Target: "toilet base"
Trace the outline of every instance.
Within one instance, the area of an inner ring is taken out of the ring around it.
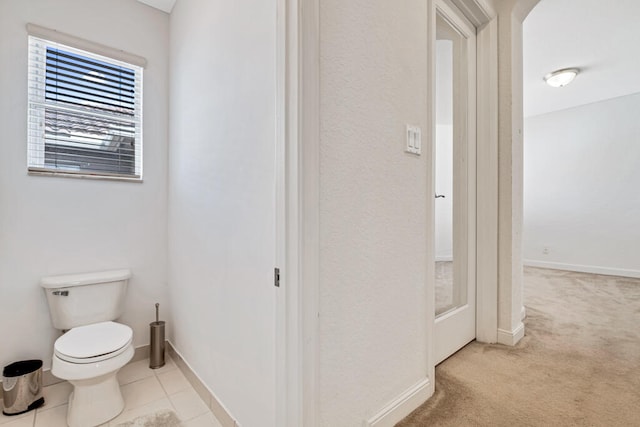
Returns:
[[[124,408],[124,401],[116,375],[117,371],[104,376],[92,379],[76,381],[70,380],[69,382],[74,386],[74,390],[69,397],[69,403],[67,415],[67,422],[70,427],[80,427],[97,426],[106,422],[114,418],[122,412]]]
[[[56,377],[66,380],[73,385],[74,389],[69,398],[69,403],[67,415],[67,422],[70,427],[92,427],[100,425],[114,418],[124,410],[124,401],[117,378],[118,371],[130,361],[135,353],[133,347],[130,343],[125,351],[111,358],[92,363],[81,364],[69,362],[61,359],[54,353],[51,372]]]

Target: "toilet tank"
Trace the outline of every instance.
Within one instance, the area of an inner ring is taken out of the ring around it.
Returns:
[[[124,299],[131,272],[128,268],[101,272],[54,276],[41,278],[41,285],[45,291],[53,325],[56,329],[65,330],[80,326],[106,321],[115,320],[121,316],[124,304]]]

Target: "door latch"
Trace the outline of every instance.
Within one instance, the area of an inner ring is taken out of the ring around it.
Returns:
[[[275,287],[280,287],[280,270],[279,268],[275,268],[274,271],[274,283]]]

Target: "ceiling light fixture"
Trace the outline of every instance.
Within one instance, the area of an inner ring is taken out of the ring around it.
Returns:
[[[567,85],[573,81],[578,74],[580,70],[577,68],[568,68],[551,72],[544,77],[544,81],[549,85],[553,87],[563,87]]]

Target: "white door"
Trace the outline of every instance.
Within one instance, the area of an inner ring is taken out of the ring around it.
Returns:
[[[439,363],[475,338],[476,326],[476,258],[475,254],[476,216],[476,180],[475,85],[476,43],[474,26],[464,18],[461,12],[444,1],[436,0],[432,4],[432,17],[431,24],[435,26],[435,47],[432,51],[435,62],[435,131],[434,152],[435,242],[435,363]]]

